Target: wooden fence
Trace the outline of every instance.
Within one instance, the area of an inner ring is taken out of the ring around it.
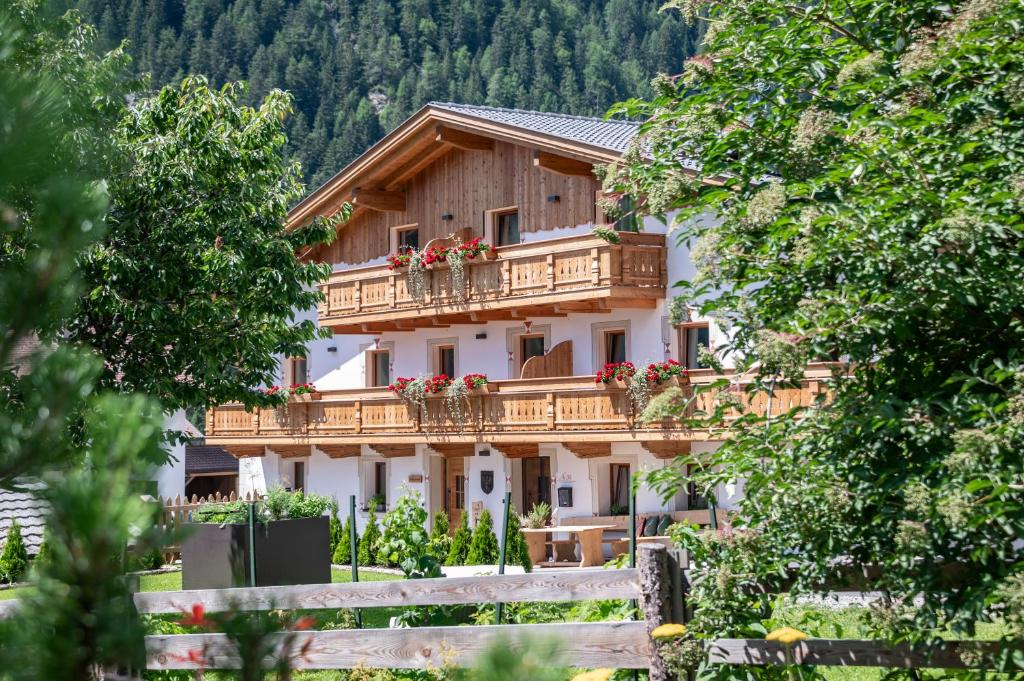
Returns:
[[[250,492],[243,497],[237,495],[233,490],[229,495],[225,496],[218,493],[205,497],[194,495],[190,498],[186,495],[183,499],[180,495],[158,500],[163,510],[157,518],[157,528],[164,532],[165,536],[176,536],[174,532],[191,521],[192,513],[202,505],[210,503],[223,503],[241,500],[248,502],[260,499],[260,495],[254,495]],[[171,563],[180,551],[180,547],[175,544],[163,547],[165,561]]]
[[[135,606],[144,614],[169,614],[185,612],[201,603],[207,612],[231,610],[370,608],[540,601],[575,601],[637,598],[644,615],[644,621],[504,625],[361,630],[304,631],[290,634],[292,650],[301,648],[309,651],[293,662],[296,669],[399,668],[439,668],[446,664],[470,666],[488,647],[498,642],[523,650],[539,639],[557,641],[561,663],[568,666],[649,669],[651,681],[672,680],[648,633],[661,623],[686,621],[686,577],[673,553],[658,544],[640,546],[638,569],[535,572],[531,574],[196,591],[136,593]],[[789,650],[790,660],[801,664],[906,668],[967,668],[965,660],[993,650],[991,643],[951,642],[925,650],[871,641],[815,639],[798,643]],[[238,659],[224,634],[149,635],[146,640],[148,670],[238,668]],[[718,639],[704,645],[712,664],[778,665],[787,663],[787,651],[780,644],[757,639]]]

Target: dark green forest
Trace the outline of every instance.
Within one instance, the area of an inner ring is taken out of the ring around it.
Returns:
[[[318,185],[429,100],[438,100],[579,114],[602,114],[612,103],[629,97],[650,95],[649,82],[658,72],[679,73],[683,61],[694,53],[700,36],[674,13],[658,13],[659,0],[56,0],[56,11],[77,7],[87,22],[97,26],[103,47],[110,49],[127,39],[136,72],[151,74],[153,87],[179,81],[185,74],[203,74],[216,84],[232,80],[248,80],[252,103],[274,87],[290,91],[295,97],[295,114],[289,122],[290,153],[303,164],[309,185]]]

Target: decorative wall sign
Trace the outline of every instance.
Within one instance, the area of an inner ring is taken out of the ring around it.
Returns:
[[[408,476],[408,483],[421,483],[425,480],[423,474],[413,473]]]
[[[482,470],[480,482],[482,491],[486,494],[490,494],[494,488],[494,474],[493,470]]]
[[[573,492],[572,487],[559,487],[557,491],[558,507],[573,507]]]

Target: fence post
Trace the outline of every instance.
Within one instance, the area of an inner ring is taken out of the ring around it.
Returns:
[[[640,604],[646,621],[648,634],[662,624],[669,623],[672,617],[673,601],[670,559],[667,547],[659,544],[643,544],[639,549]],[[652,641],[650,645],[650,656],[649,677],[650,681],[675,681],[675,677],[670,674],[658,651],[657,645]]]
[[[355,495],[350,495],[349,516],[350,538],[349,536],[350,548],[350,561],[352,582],[356,584],[359,580],[358,571],[358,559],[356,518],[355,514],[356,510],[356,499]],[[361,629],[362,624],[361,619],[361,609],[355,608],[355,618],[356,628]]]
[[[248,553],[249,557],[249,584],[252,588],[256,586],[255,536],[254,519],[254,510],[255,500],[248,502],[248,531],[249,549]]]
[[[504,500],[503,529],[500,551],[498,570],[498,575],[504,575],[507,552],[507,548],[509,528],[509,521],[511,501],[511,491],[506,491]],[[498,602],[495,606],[495,624],[501,624],[503,613],[504,602]]]

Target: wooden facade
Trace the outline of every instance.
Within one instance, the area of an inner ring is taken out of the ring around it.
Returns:
[[[534,163],[533,152],[530,148],[506,142],[495,142],[492,150],[469,150],[451,147],[416,175],[386,190],[404,196],[405,210],[387,211],[361,207],[357,190],[353,217],[340,229],[336,242],[316,253],[316,259],[326,262],[355,265],[386,256],[391,250],[390,230],[395,226],[418,225],[420,245],[465,229],[475,236],[494,238],[484,234],[487,212],[512,207],[518,208],[520,231],[526,233],[594,222],[596,217],[595,197],[600,185],[592,174],[569,176],[547,171]],[[450,215],[452,220],[442,220],[441,215]]]

